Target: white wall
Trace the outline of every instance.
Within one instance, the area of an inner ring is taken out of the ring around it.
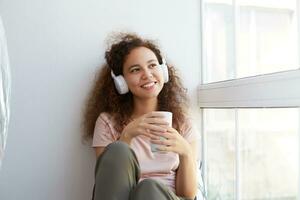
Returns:
[[[154,0],[150,1],[132,0],[112,0],[108,1],[94,0],[53,0],[49,1],[33,0],[0,0],[0,9],[7,35],[9,55],[11,60],[12,86],[11,120],[7,144],[6,153],[0,173],[0,200],[48,200],[76,200],[89,199],[92,191],[95,158],[92,150],[89,146],[81,144],[79,128],[83,104],[96,70],[103,61],[104,45],[104,40],[109,32],[119,30],[135,31],[145,36],[158,39],[167,58],[179,68],[183,75],[184,81],[195,104],[196,88],[200,74],[200,4],[198,0],[183,1],[179,0]]]

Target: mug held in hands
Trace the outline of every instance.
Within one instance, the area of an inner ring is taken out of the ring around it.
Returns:
[[[172,114],[171,112],[163,111],[157,111],[160,113],[164,115],[164,119],[168,122],[169,126],[172,127]],[[150,142],[151,150],[153,153],[158,152],[162,152],[157,148],[161,145],[157,144],[151,143]],[[161,137],[160,136],[160,140],[164,140],[167,138]]]

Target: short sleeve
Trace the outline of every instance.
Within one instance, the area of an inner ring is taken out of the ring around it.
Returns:
[[[117,140],[117,137],[113,128],[112,121],[107,113],[101,113],[97,119],[96,121],[93,138],[92,146],[95,147],[104,147],[113,142]]]

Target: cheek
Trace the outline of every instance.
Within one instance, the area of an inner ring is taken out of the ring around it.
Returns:
[[[137,86],[138,86],[139,82],[139,79],[135,76],[129,76],[125,77],[126,82],[129,88],[131,88]]]

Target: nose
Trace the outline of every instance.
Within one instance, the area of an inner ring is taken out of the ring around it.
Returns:
[[[153,76],[152,71],[148,69],[145,69],[143,74],[143,78],[146,79],[152,78]]]

